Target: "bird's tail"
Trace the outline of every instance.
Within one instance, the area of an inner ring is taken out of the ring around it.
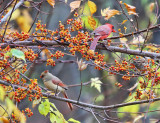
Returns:
[[[91,50],[95,51],[97,44],[97,43],[101,36],[95,36],[91,44],[90,49]]]
[[[71,103],[67,102],[68,107],[72,110],[73,110],[73,105]],[[66,99],[68,99],[68,97],[65,91],[63,94]]]

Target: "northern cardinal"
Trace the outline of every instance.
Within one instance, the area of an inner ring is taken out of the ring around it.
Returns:
[[[111,24],[107,23],[104,25],[102,25],[95,29],[92,33],[92,35],[93,33],[95,37],[94,38],[92,44],[91,42],[90,50],[93,50],[94,51],[96,47],[97,43],[99,39],[102,40],[108,37],[111,33],[112,32],[117,32],[114,30],[114,26]]]
[[[64,97],[68,99],[68,97],[65,91],[68,89],[67,85],[63,84],[63,83],[59,78],[55,76],[48,72],[50,71],[47,70],[43,72],[42,71],[40,78],[42,78],[44,83],[45,87],[52,91],[57,92],[62,92],[64,96]],[[67,102],[68,105],[71,110],[73,109],[73,107],[71,103]]]

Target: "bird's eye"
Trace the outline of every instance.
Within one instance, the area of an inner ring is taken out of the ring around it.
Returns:
[[[112,29],[114,29],[114,26],[112,26]]]

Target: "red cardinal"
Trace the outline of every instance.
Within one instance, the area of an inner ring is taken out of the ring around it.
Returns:
[[[92,33],[92,35],[93,33],[95,37],[94,38],[93,42],[91,43],[90,50],[93,50],[94,51],[96,47],[97,43],[99,39],[102,40],[108,37],[111,33],[112,32],[117,32],[114,30],[114,26],[111,24],[107,23],[104,25],[102,25],[95,29]]]
[[[64,96],[64,97],[68,99],[68,97],[65,91],[68,89],[67,85],[63,84],[63,83],[59,78],[55,76],[48,72],[50,71],[47,70],[43,72],[42,71],[40,78],[42,78],[44,83],[45,87],[52,91],[57,92],[62,92]],[[71,110],[73,109],[73,107],[71,103],[67,102],[68,105]]]

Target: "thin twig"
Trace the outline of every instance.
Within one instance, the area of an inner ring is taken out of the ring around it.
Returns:
[[[94,116],[98,123],[100,123],[100,122],[94,113],[91,107],[90,110],[93,116]]]

